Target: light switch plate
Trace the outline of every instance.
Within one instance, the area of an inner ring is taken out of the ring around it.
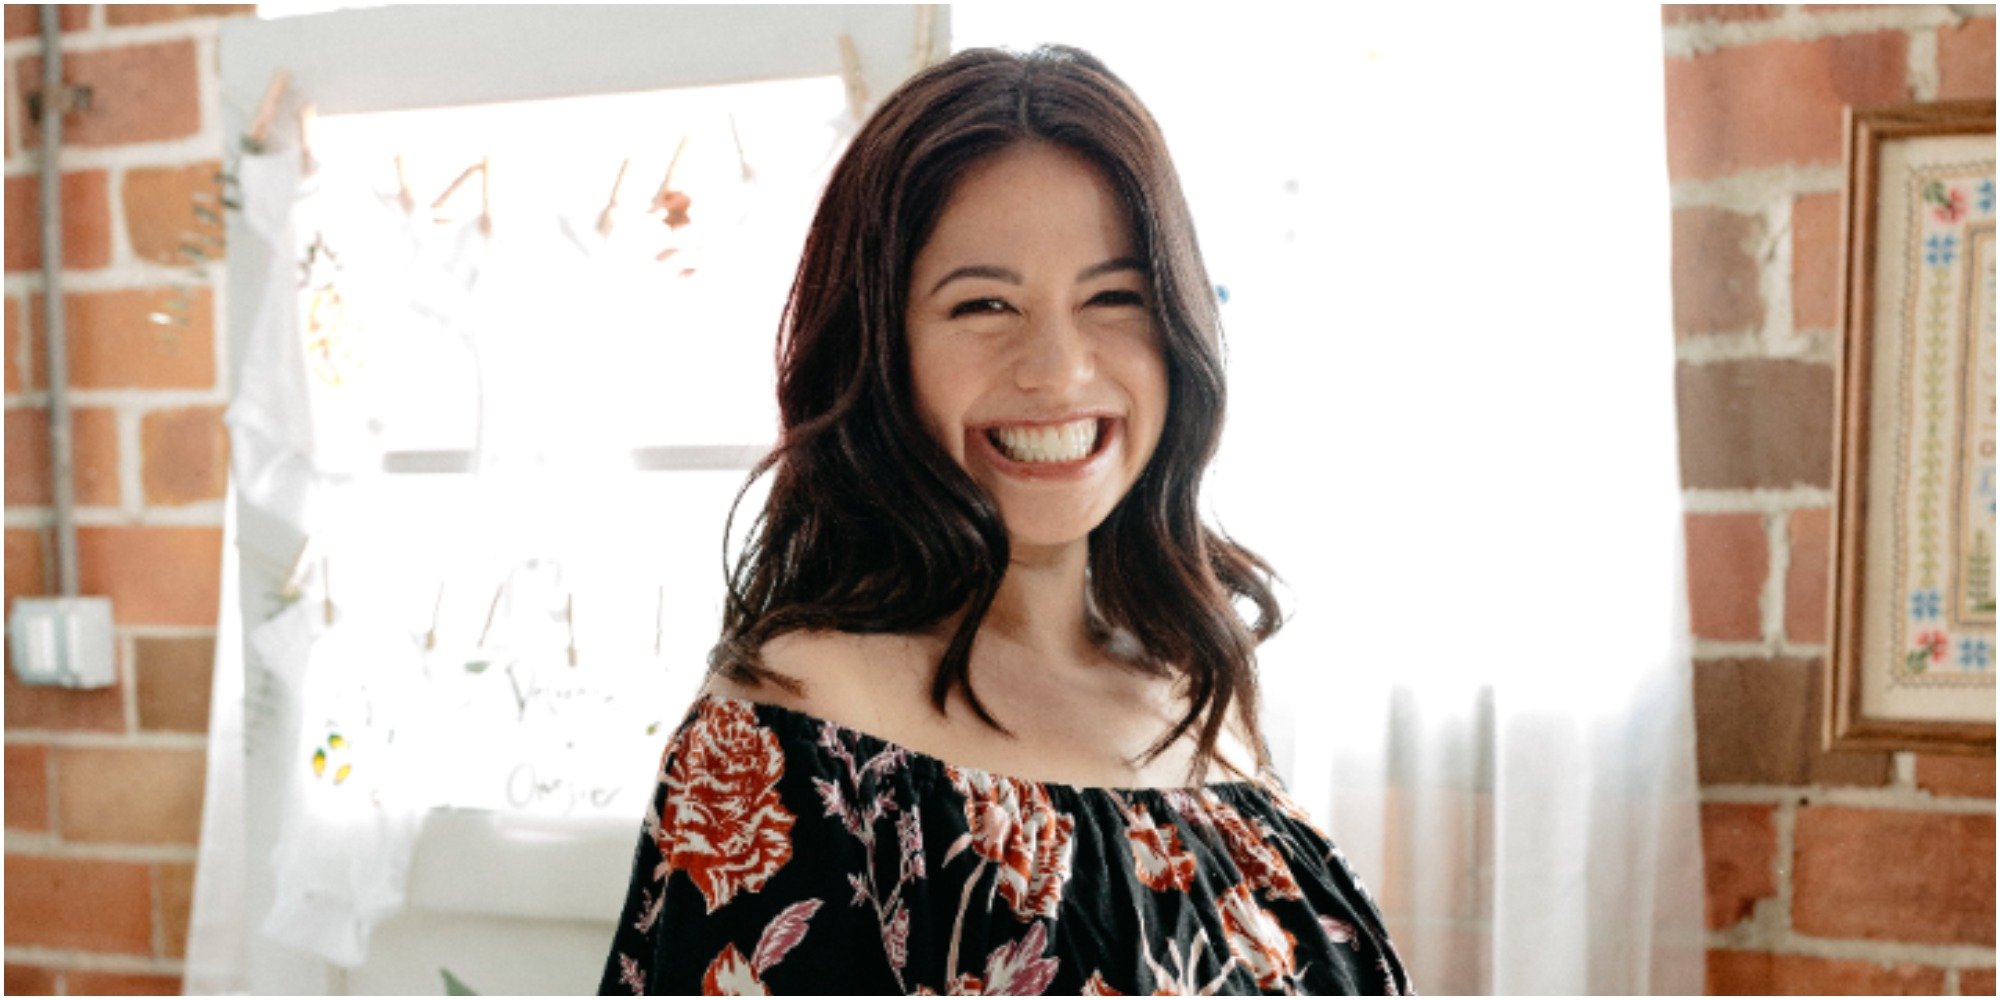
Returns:
[[[31,598],[18,598],[8,625],[11,664],[24,684],[61,686],[73,688],[100,688],[112,686],[117,677],[111,600],[105,597]]]

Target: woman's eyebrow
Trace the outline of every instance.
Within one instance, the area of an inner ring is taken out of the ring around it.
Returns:
[[[955,269],[948,273],[934,285],[930,294],[934,295],[948,283],[964,278],[986,278],[998,280],[1018,285],[1023,283],[1023,278],[1018,272],[996,265],[967,265]]]
[[[1117,271],[1131,270],[1143,272],[1147,270],[1145,263],[1134,257],[1119,257],[1090,266],[1079,273],[1077,277],[1078,282],[1086,281]]]

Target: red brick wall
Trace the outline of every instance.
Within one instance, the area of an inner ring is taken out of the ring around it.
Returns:
[[[63,9],[65,75],[92,88],[93,108],[67,119],[62,153],[66,330],[75,430],[74,463],[81,587],[114,600],[121,679],[106,691],[22,687],[9,672],[5,682],[5,989],[6,993],[176,993],[181,984],[201,806],[227,458],[214,280],[195,275],[177,248],[216,231],[193,212],[197,192],[214,192],[220,137],[219,112],[200,95],[216,93],[216,18],[247,13],[252,5],[67,5]],[[37,7],[5,7],[5,548],[5,601],[58,587],[50,476],[39,210],[40,129],[27,118],[24,94],[41,89]],[[179,314],[186,325],[162,326],[149,317],[158,312]]]
[[[1844,105],[1994,95],[1994,11],[1936,6],[1700,5],[1664,9],[1666,116],[1674,221],[1674,296],[1681,436],[1709,929],[1709,993],[1994,993],[1995,875],[1994,760],[1908,753],[1819,751],[1833,455]]]

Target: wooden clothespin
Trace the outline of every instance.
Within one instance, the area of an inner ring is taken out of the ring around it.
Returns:
[[[481,211],[478,222],[481,233],[490,238],[493,233],[493,224],[491,212],[491,161],[489,156],[483,158],[480,166],[481,178]]]
[[[857,48],[850,34],[843,33],[838,40],[843,79],[849,111],[857,121],[864,119],[868,104],[868,93]]]
[[[259,108],[243,138],[243,146],[251,152],[261,152],[264,147],[268,130],[276,115],[280,104],[289,84],[289,72],[281,68],[274,71],[260,104]]]
[[[579,662],[574,623],[573,610],[574,594],[571,592],[566,594],[564,616],[568,640],[567,651],[567,662],[569,667],[575,668]]]
[[[602,236],[609,237],[614,229],[613,215],[618,206],[623,184],[632,161],[627,157],[622,161],[607,202],[596,223],[596,230]]]
[[[437,590],[437,595],[434,602],[433,615],[429,630],[425,635],[423,647],[427,652],[436,649],[445,585],[444,581],[440,580]]]
[[[308,536],[301,544],[300,548],[278,592],[279,597],[286,601],[292,601],[300,596],[311,557],[314,552],[314,537]]]
[[[330,579],[330,560],[326,555],[322,554],[320,561],[321,582],[323,594],[323,617],[326,625],[331,626],[334,621],[334,607]]]
[[[310,175],[316,170],[316,163],[313,152],[312,134],[316,120],[316,106],[309,102],[300,107],[298,118],[301,166],[301,175]]]
[[[492,232],[490,205],[490,157],[486,157],[462,171],[433,202],[431,206],[433,213],[439,212],[460,187],[477,172],[482,178],[481,211],[479,222],[482,233],[490,236]],[[449,220],[434,214],[434,221],[442,223]]]
[[[733,111],[728,116],[731,134],[739,161],[740,177],[743,183],[752,183],[755,179],[755,173],[747,158]]]
[[[397,153],[394,158],[394,162],[398,186],[398,204],[406,214],[414,214],[416,207],[416,201],[407,179],[404,158],[401,153]]]
[[[666,214],[665,222],[671,229],[679,229],[689,224],[691,220],[688,212],[692,199],[685,193],[672,188],[673,177],[690,139],[684,135],[680,140],[671,159],[665,176],[648,210],[664,210]]]

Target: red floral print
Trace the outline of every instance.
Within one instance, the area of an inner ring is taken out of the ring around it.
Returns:
[[[795,818],[784,809],[776,788],[784,770],[784,758],[776,735],[760,725],[749,704],[721,699],[703,700],[698,717],[679,733],[667,757],[671,761],[662,779],[668,791],[653,834],[662,859],[655,878],[664,878],[674,871],[685,871],[700,891],[711,914],[740,891],[757,892],[792,855],[790,832]]]
[[[978,771],[947,768],[952,783],[964,797],[970,847],[981,857],[999,864],[999,893],[1022,921],[1057,915],[1064,886],[1069,878],[1074,818],[1055,809],[1044,786]]]
[[[1278,988],[1293,972],[1294,936],[1283,928],[1273,915],[1258,904],[1246,884],[1237,884],[1219,898],[1222,922],[1229,948],[1238,961],[1256,977],[1258,988],[1268,990]]]
[[[1111,987],[1104,978],[1101,971],[1094,971],[1081,990],[1079,995],[1086,996],[1124,996],[1125,994]]]
[[[705,996],[768,996],[769,991],[750,963],[732,943],[710,963],[703,977],[702,991]]]
[[[1174,793],[1171,800],[1189,821],[1208,824],[1220,833],[1231,860],[1244,875],[1251,886],[1264,890],[1275,899],[1301,899],[1303,894],[1283,855],[1266,841],[1271,831],[1260,822],[1254,824],[1208,789],[1202,789],[1191,793]]]
[[[1141,883],[1156,891],[1187,891],[1193,883],[1196,864],[1194,856],[1183,849],[1177,830],[1171,825],[1159,826],[1143,804],[1135,803],[1124,809],[1128,838],[1133,854],[1135,875]]]

